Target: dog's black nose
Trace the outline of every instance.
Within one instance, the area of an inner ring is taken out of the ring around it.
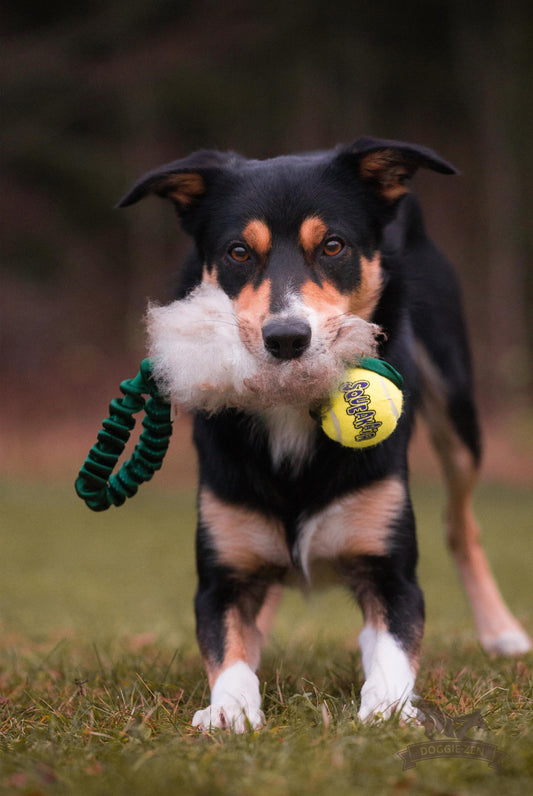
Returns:
[[[311,328],[306,322],[293,319],[288,319],[284,320],[274,320],[265,324],[262,331],[265,348],[274,356],[280,359],[290,359],[297,358],[302,355],[309,345],[311,340]]]

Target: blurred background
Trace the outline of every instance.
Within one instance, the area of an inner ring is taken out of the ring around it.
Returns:
[[[415,181],[431,234],[457,266],[462,281],[488,447],[488,474],[528,481],[533,474],[533,419],[530,410],[533,381],[533,180],[533,5],[525,0],[510,3],[428,0],[397,2],[290,0],[78,0],[3,0],[1,64],[0,317],[2,408],[0,412],[1,460],[8,475],[74,478],[121,379],[135,375],[144,352],[143,316],[148,299],[165,302],[171,299],[175,275],[189,245],[168,206],[154,199],[126,211],[112,209],[120,197],[144,171],[201,147],[229,148],[258,159],[291,151],[329,147],[365,134],[414,141],[432,147],[462,170],[458,179],[420,172]],[[178,428],[179,452],[171,466],[186,483],[193,467],[186,422]]]

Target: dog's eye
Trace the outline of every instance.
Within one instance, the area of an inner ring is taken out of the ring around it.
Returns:
[[[250,257],[248,249],[245,246],[237,244],[232,246],[229,250],[229,254],[231,258],[237,262],[246,262]]]
[[[344,248],[344,244],[342,240],[336,237],[331,237],[324,242],[323,249],[323,253],[329,256],[335,256],[341,253]]]

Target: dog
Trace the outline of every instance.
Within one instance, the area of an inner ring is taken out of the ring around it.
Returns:
[[[397,715],[403,720],[417,716],[413,700],[424,622],[424,599],[416,578],[417,546],[408,479],[407,450],[416,410],[423,414],[442,464],[448,492],[447,540],[471,603],[481,644],[491,653],[518,654],[530,649],[530,641],[501,598],[482,549],[470,501],[480,464],[480,435],[472,391],[472,372],[457,280],[452,267],[428,237],[418,201],[407,186],[419,167],[450,176],[457,170],[431,150],[419,145],[366,137],[330,150],[253,161],[231,152],[202,150],[143,175],[118,205],[125,208],[152,194],[170,201],[195,245],[182,270],[176,302],[148,310],[148,332],[156,382],[171,402],[194,413],[194,439],[199,459],[197,550],[198,588],[195,599],[198,643],[205,662],[211,693],[210,705],[194,713],[193,725],[201,729],[224,728],[238,732],[263,725],[258,670],[261,649],[284,585],[293,580],[311,583],[324,566],[353,593],[365,621],[359,639],[365,676],[358,715],[363,722]],[[316,421],[316,412],[341,381],[345,366],[374,355],[396,368],[404,379],[404,408],[395,432],[375,447],[354,450],[327,438]]]

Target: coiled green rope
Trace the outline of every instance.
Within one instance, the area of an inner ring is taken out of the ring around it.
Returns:
[[[94,511],[104,511],[112,505],[119,506],[136,493],[140,484],[150,479],[161,466],[168,447],[172,429],[170,417],[170,405],[162,400],[152,377],[152,361],[146,358],[141,364],[139,372],[135,378],[123,381],[119,386],[125,398],[116,398],[111,401],[109,408],[110,415],[103,423],[95,444],[91,449],[75,483],[76,494]],[[111,475],[136,423],[133,415],[144,409],[145,415],[142,424],[144,429],[130,459],[123,464],[118,473]],[[150,396],[146,402],[142,394]]]

